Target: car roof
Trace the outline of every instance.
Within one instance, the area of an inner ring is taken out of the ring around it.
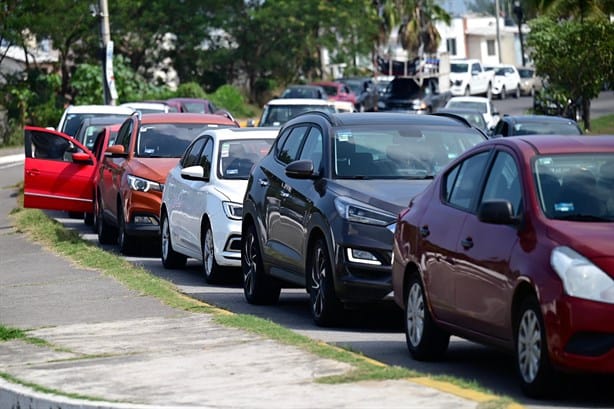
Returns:
[[[242,139],[272,139],[276,138],[279,132],[279,127],[252,127],[250,128],[229,128],[209,129],[202,132],[199,136],[204,134],[215,135],[219,140]]]
[[[524,135],[511,138],[496,138],[484,143],[501,143],[507,145],[515,145],[521,148],[529,147],[535,152],[542,155],[570,153],[593,153],[597,152],[602,153],[614,153],[614,135],[597,135],[589,137],[581,135]]]
[[[167,109],[168,109],[168,105],[167,104],[162,102],[144,101],[138,101],[136,102],[129,102],[121,104],[120,106],[124,106],[135,109],[140,108],[158,108],[162,110]]]
[[[160,123],[194,123],[215,124],[232,125],[236,126],[235,122],[229,118],[223,115],[213,114],[187,113],[150,113],[148,114],[143,114],[141,118],[141,123],[149,124]]]
[[[577,122],[571,119],[557,116],[541,115],[504,115],[501,119],[517,123],[527,123],[531,122],[536,123],[545,123],[543,122],[577,125]]]
[[[330,106],[334,106],[334,102],[323,99],[309,98],[279,98],[268,101],[266,105],[299,105],[297,106],[306,105],[313,105]]]
[[[92,114],[107,113],[111,114],[116,113],[121,114],[125,114],[129,115],[135,111],[130,108],[124,106],[104,105],[71,105],[66,108],[66,113],[71,114]]]
[[[471,96],[456,96],[451,98],[448,102],[451,101],[462,101],[481,102],[487,102],[491,101],[489,99],[485,97]]]
[[[334,113],[309,112],[298,115],[285,124],[300,122],[302,117],[313,115],[320,115],[330,118],[331,123],[335,126],[364,125],[382,125],[391,124],[424,125],[437,125],[463,127],[461,122],[452,118],[433,115],[414,115],[405,113],[385,112],[353,113]],[[468,128],[471,126],[463,126]]]

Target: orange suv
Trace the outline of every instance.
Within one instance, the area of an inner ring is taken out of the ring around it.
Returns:
[[[115,144],[106,149],[94,195],[94,213],[99,242],[103,244],[113,244],[116,240],[122,253],[129,254],[135,249],[137,241],[141,238],[158,239],[160,234],[159,217],[163,187],[168,172],[177,162],[190,142],[207,128],[237,127],[236,122],[226,116],[213,114],[164,113],[156,114],[133,115],[124,121],[118,133]]]

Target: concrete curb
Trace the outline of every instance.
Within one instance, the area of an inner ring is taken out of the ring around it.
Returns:
[[[14,163],[23,161],[25,159],[25,155],[23,154],[12,154],[14,155],[9,155],[0,157],[0,165],[3,164]]]

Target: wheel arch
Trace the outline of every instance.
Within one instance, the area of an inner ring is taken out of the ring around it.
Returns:
[[[511,326],[515,334],[516,328],[519,317],[519,313],[518,309],[523,300],[530,296],[537,298],[537,292],[528,280],[524,280],[519,283],[514,292],[511,304],[510,312]]]
[[[417,276],[422,282],[422,277],[420,273],[419,267],[413,262],[409,262],[406,266],[403,276],[403,284],[402,288],[403,294],[402,301],[404,309],[406,307],[406,303],[409,291],[408,283],[412,277]],[[424,294],[425,300],[427,297],[426,292],[425,290]],[[427,300],[427,306],[430,310],[430,306],[428,303],[428,298]]]
[[[320,227],[314,227],[310,232],[306,247],[306,251],[305,266],[304,265],[305,273],[304,275],[305,279],[305,288],[308,289],[310,285],[310,277],[309,270],[311,266],[312,259],[311,254],[316,242],[321,239],[323,240],[325,244],[328,249],[328,253],[329,259],[331,266],[335,266],[333,253],[331,250],[331,246],[326,238],[326,236]]]

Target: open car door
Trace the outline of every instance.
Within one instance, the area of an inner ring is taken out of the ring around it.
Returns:
[[[26,126],[24,131],[25,143],[24,188],[24,207],[75,212],[93,212],[93,205],[94,177],[98,162],[94,154],[77,140],[65,134],[52,130],[38,127]]]

